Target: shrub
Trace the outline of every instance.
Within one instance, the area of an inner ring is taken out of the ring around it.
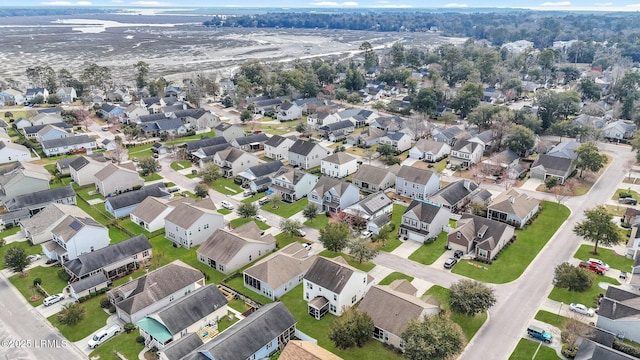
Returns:
[[[114,305],[112,304],[108,307],[108,311],[111,315],[112,314],[116,313],[116,309]]]
[[[102,300],[101,298],[100,304],[101,308],[106,309],[104,308],[109,308],[111,305],[111,303],[108,298],[103,298]]]
[[[576,346],[571,346],[571,347],[566,344],[563,344],[562,347],[561,352],[564,357],[571,359],[575,358],[576,355],[578,351],[578,347]]]
[[[136,326],[132,323],[126,323],[124,326],[124,331],[128,334],[135,330]]]
[[[59,269],[57,275],[58,273],[58,277],[64,281],[67,282],[70,280],[70,275],[63,269]]]
[[[41,278],[36,278],[33,280],[33,284],[34,286],[38,285],[41,285],[42,283],[42,282]]]
[[[636,357],[640,357],[640,349],[637,348],[628,344],[624,343],[621,341],[616,340],[613,344],[613,349],[617,350],[632,356]]]
[[[145,338],[143,336],[140,336],[136,337],[136,342],[140,344],[143,344],[145,342]]]

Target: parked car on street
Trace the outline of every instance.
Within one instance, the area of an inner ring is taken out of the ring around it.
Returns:
[[[221,202],[221,206],[226,209],[230,210],[234,209],[234,205],[232,203],[225,200],[222,200]]]
[[[58,302],[64,299],[65,298],[64,294],[61,293],[59,294],[52,295],[46,298],[45,298],[43,302],[44,306],[49,306]]]
[[[606,268],[595,263],[593,263],[582,261],[584,262],[580,262],[579,267],[582,268],[595,272],[597,274],[602,275],[606,272]]]
[[[449,258],[445,261],[444,266],[445,269],[450,269],[457,263],[457,259],[453,257],[451,258]]]
[[[243,197],[250,197],[254,194],[249,190],[245,190],[243,193]]]
[[[589,308],[582,304],[572,303],[569,306],[570,310],[574,312],[592,317],[595,315],[595,311],[593,309]]]
[[[303,237],[307,236],[306,235],[306,232],[301,229],[298,229],[297,232],[298,232],[298,236]]]

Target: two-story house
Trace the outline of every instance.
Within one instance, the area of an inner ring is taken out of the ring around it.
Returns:
[[[328,212],[338,212],[354,204],[360,200],[359,190],[357,186],[347,182],[325,176],[321,176],[313,189],[308,195],[309,204],[315,204],[317,207],[319,212],[327,213]]]
[[[28,218],[20,220],[19,225],[21,229],[21,233],[31,245],[36,245],[41,244],[52,239],[52,230],[63,220],[69,215],[81,218],[86,218],[91,217],[77,206],[54,203],[51,203],[38,213]]]
[[[437,192],[440,186],[440,180],[438,174],[430,170],[409,166],[402,165],[399,170],[396,177],[396,194],[414,199],[425,199],[436,192]]]
[[[230,143],[233,147],[244,151],[248,151],[252,152],[264,150],[264,145],[270,138],[264,133],[254,134],[248,135],[231,140]]]
[[[26,147],[22,145],[10,142],[0,141],[0,164],[4,164],[19,161],[29,161],[31,158],[31,154],[30,150]]]
[[[467,180],[460,180],[451,183],[444,187],[428,198],[428,201],[434,203],[439,204],[448,209],[453,213],[457,213],[465,208],[471,201],[474,196],[480,192],[479,185],[473,181]]]
[[[280,160],[276,160],[253,166],[237,174],[237,177],[242,179],[243,183],[243,186],[248,186],[252,193],[256,193],[268,189],[268,188],[272,181],[272,177],[283,165]]]
[[[167,200],[161,197],[148,196],[133,208],[129,215],[132,222],[138,225],[147,231],[152,232],[164,228],[165,224],[165,217],[174,210],[177,205],[184,202],[187,203],[191,203],[195,202],[192,198],[178,197],[171,200]]]
[[[289,165],[302,168],[303,169],[310,169],[321,165],[321,160],[332,154],[329,150],[316,143],[299,139],[291,146],[288,152],[288,159]]]
[[[417,159],[429,162],[437,162],[443,159],[449,155],[451,148],[447,143],[443,142],[438,142],[433,140],[427,139],[420,139],[410,150],[409,154],[409,158]]]
[[[459,166],[463,168],[468,168],[472,165],[479,163],[481,161],[484,150],[484,146],[477,142],[473,142],[466,140],[462,140],[456,142],[451,149],[450,158],[449,157],[450,164]]]
[[[280,194],[283,201],[291,203],[299,200],[306,196],[315,186],[318,180],[317,176],[308,173],[302,170],[289,168],[290,167],[283,167],[273,175],[270,190]]]
[[[234,139],[245,136],[244,129],[240,125],[232,124],[222,122],[213,128],[216,137],[223,137],[227,142],[231,142]]]
[[[400,153],[410,149],[412,144],[412,137],[404,132],[396,131],[398,132],[388,132],[383,136],[379,138],[379,144],[383,145],[387,145],[391,146],[396,153]]]
[[[69,173],[73,181],[80,186],[95,184],[95,174],[108,165],[107,159],[103,157],[97,158],[86,156],[79,156],[69,163]]]
[[[503,222],[515,227],[521,229],[537,214],[540,208],[540,201],[530,197],[526,194],[520,193],[513,189],[511,189],[498,195],[491,204],[487,207],[487,218]]]
[[[303,281],[303,299],[308,303],[308,313],[319,321],[326,313],[330,313],[339,316],[347,309],[351,307],[361,300],[372,285],[372,279],[367,273],[352,267],[341,257],[331,259],[318,257],[304,276]]]
[[[211,199],[205,199],[195,203],[184,202],[179,204],[164,218],[165,222],[165,237],[178,246],[190,248],[201,244],[216,230],[224,227],[224,219],[223,215],[217,212],[216,208]]]
[[[399,234],[402,238],[423,243],[434,241],[441,232],[445,230],[448,225],[451,214],[449,210],[441,205],[419,200],[413,200],[402,216]]]
[[[337,122],[341,120],[337,115],[322,111],[320,111],[313,114],[308,115],[307,120],[307,125],[313,129],[317,129],[322,126]]]
[[[0,200],[3,201],[14,198],[19,195],[31,193],[37,191],[49,189],[49,185],[51,176],[47,170],[41,165],[37,165],[25,162],[18,162],[8,166],[0,168]]]
[[[44,141],[49,140],[64,138],[66,138],[70,136],[69,132],[64,128],[53,125],[44,125],[36,134],[36,140],[41,143]]]
[[[108,229],[89,217],[78,217],[67,215],[58,225],[51,230],[52,240],[42,244],[43,253],[49,260],[57,260],[64,262],[75,259],[81,255],[87,253],[109,246],[110,242]]]
[[[144,180],[142,179],[137,171],[110,163],[100,170],[94,175],[94,182],[97,190],[102,196],[106,197],[122,193],[144,185]]]
[[[377,235],[381,228],[390,222],[393,208],[393,200],[388,197],[383,191],[371,194],[352,205],[344,209],[344,213],[350,216],[357,217],[366,221],[366,229]]]
[[[275,160],[284,160],[288,159],[289,150],[296,140],[297,138],[293,136],[284,137],[279,135],[272,135],[264,144],[264,155],[269,158]]]
[[[504,223],[470,214],[466,213],[457,221],[456,228],[452,229],[448,235],[448,246],[454,250],[460,250],[465,254],[472,254],[477,260],[492,261],[502,248],[514,238],[514,227]]]
[[[611,141],[622,142],[628,142],[633,136],[637,128],[636,124],[634,122],[625,120],[618,120],[607,123],[602,130],[605,138]]]
[[[37,191],[30,193],[22,194],[6,201],[4,205],[9,212],[12,212],[26,210],[29,216],[35,215],[48,205],[52,203],[56,203],[68,205],[76,205],[76,194],[71,185],[61,187]]]
[[[231,147],[217,152],[213,156],[213,161],[220,169],[222,176],[229,178],[235,176],[248,168],[259,164],[259,158],[254,155]]]
[[[362,191],[367,193],[382,191],[394,186],[396,183],[396,175],[400,169],[400,165],[394,165],[384,169],[379,167],[365,164],[359,166],[358,170],[352,179],[352,183]]]
[[[57,96],[59,97],[63,104],[69,104],[75,101],[78,96],[77,97],[77,92],[75,88],[71,87],[61,87],[63,88],[59,88],[56,92]]]
[[[345,152],[338,152],[328,156],[321,160],[321,170],[322,174],[328,176],[338,178],[343,178],[355,173],[357,171],[358,167],[357,159],[350,155]]]
[[[148,315],[158,311],[172,302],[180,299],[199,288],[205,285],[204,273],[186,264],[178,259],[166,265],[117,287],[107,292],[107,296],[116,309],[116,313],[119,319],[126,323],[135,323]]]
[[[624,335],[624,338],[640,343],[640,319],[640,294],[636,291],[632,291],[615,286],[609,286],[604,296],[600,302],[596,324],[597,328],[606,330],[615,334]]]
[[[296,104],[288,102],[283,102],[279,107],[279,109],[276,115],[277,120],[282,122],[283,121],[290,121],[300,119],[302,116],[302,108]]]
[[[81,151],[83,152],[97,149],[97,143],[95,139],[87,135],[78,135],[42,141],[42,150],[46,156],[52,156],[70,153],[76,151]]]
[[[48,89],[44,88],[27,88],[26,91],[25,97],[25,101],[28,103],[32,103],[35,98],[39,96],[40,96],[46,101],[49,95]]]
[[[258,228],[256,222],[249,222],[230,231],[222,229],[218,229],[210,236],[205,240],[197,251],[199,261],[224,274],[228,274],[250,263],[275,250],[276,244],[275,238],[270,234],[263,234],[263,231]]]

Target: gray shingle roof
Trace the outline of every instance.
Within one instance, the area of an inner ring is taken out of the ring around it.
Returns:
[[[337,122],[321,126],[319,129],[324,131],[328,131],[330,132],[344,129],[352,127],[354,127],[354,123],[349,120],[343,120]]]
[[[412,201],[406,210],[405,213],[411,212],[415,214],[418,219],[422,222],[428,223],[430,224],[436,216],[442,209],[442,207],[434,204],[421,201],[417,200],[412,200]]]
[[[242,146],[254,143],[260,143],[265,142],[269,139],[267,135],[264,133],[259,133],[237,138],[234,140],[239,144],[237,145]]]
[[[553,156],[542,154],[535,160],[531,167],[531,169],[541,166],[548,174],[564,176],[573,165],[573,160],[569,158],[565,158]]]
[[[95,148],[96,140],[92,138],[87,135],[79,135],[77,136],[70,136],[72,137],[54,139],[42,141],[42,147],[46,149],[50,149],[65,146],[71,146],[83,144],[88,143],[92,143]]]
[[[430,170],[409,166],[402,165],[396,177],[401,178],[405,181],[418,184],[426,185],[430,181],[431,177],[436,176],[434,172]]]
[[[107,282],[108,280],[104,273],[101,272],[88,277],[72,283],[71,282],[71,286],[76,294],[91,288],[95,287],[100,284]]]
[[[375,166],[364,164],[359,167],[352,180],[354,181],[357,180],[363,181],[368,183],[377,184],[379,185],[390,172],[391,168],[383,169]]]
[[[114,210],[122,209],[139,203],[149,196],[158,197],[168,197],[170,194],[165,190],[164,183],[158,183],[146,186],[145,186],[137,190],[124,193],[116,196],[110,197],[106,200]]]
[[[348,265],[343,264],[333,260],[321,257],[318,257],[305,275],[304,279],[325,289],[337,294],[340,294],[351,277],[357,270]]]
[[[257,178],[259,178],[277,172],[283,165],[281,161],[277,160],[277,161],[266,162],[266,163],[257,165],[250,167],[245,171],[250,172]]]
[[[35,125],[31,126],[25,127],[21,130],[28,136],[37,133],[48,125]],[[57,122],[59,123],[54,123],[49,125],[59,127],[65,129],[70,129],[73,127],[72,126],[64,122]]]
[[[167,119],[167,114],[163,113],[158,113],[156,114],[142,115],[138,117],[138,122],[144,123]]]
[[[157,313],[157,316],[172,335],[177,334],[188,327],[200,321],[216,310],[226,305],[228,301],[215,284],[210,284],[196,290],[188,295],[170,304]]]
[[[196,348],[202,345],[202,341],[199,334],[195,332],[192,332],[180,338],[179,340],[171,342],[160,352],[169,360],[179,360],[188,354]]]
[[[267,146],[277,147],[281,144],[286,140],[289,138],[278,135],[273,135],[265,142],[265,146],[269,145]]]
[[[345,164],[355,160],[356,158],[344,152],[338,152],[321,159],[325,162],[328,162],[336,164]]]
[[[87,226],[91,226],[105,228],[100,224],[93,219],[89,217],[81,218],[83,217],[76,217],[69,215],[59,223],[55,228],[51,230],[52,233],[60,237],[63,241],[67,242],[68,241],[79,232],[82,227]]]
[[[204,148],[210,146],[224,144],[228,142],[222,137],[217,137],[211,138],[205,137],[203,139],[191,142],[186,143],[179,146],[185,148],[189,151],[194,151],[200,148]]]
[[[317,144],[309,141],[301,140],[300,139],[295,142],[294,143],[289,150],[292,153],[301,155],[306,156],[314,149]]]
[[[253,243],[266,244],[275,244],[276,241],[272,234],[261,235],[262,231],[257,226],[255,222],[249,222],[231,231],[227,231],[222,229],[217,229],[205,240],[197,251],[198,254],[202,254],[208,258],[214,260],[218,263],[227,264],[241,252],[245,245]]]
[[[68,186],[38,191],[17,196],[5,203],[6,207],[11,211],[26,208],[37,205],[53,202],[70,197],[75,196],[75,192],[69,184]]]
[[[478,184],[472,181],[466,180],[460,180],[449,184],[437,192],[428,199],[439,204],[454,205],[474,192],[478,188]]]

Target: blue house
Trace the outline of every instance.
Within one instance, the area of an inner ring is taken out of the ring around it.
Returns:
[[[124,115],[125,109],[115,105],[107,103],[106,103],[101,106],[99,113],[103,118],[108,119],[114,117],[120,117]]]
[[[167,192],[163,183],[158,183],[146,186],[139,189],[121,194],[116,196],[110,197],[105,200],[105,210],[115,218],[128,217],[133,209],[141,202],[149,196],[166,199],[170,199],[170,194]]]

